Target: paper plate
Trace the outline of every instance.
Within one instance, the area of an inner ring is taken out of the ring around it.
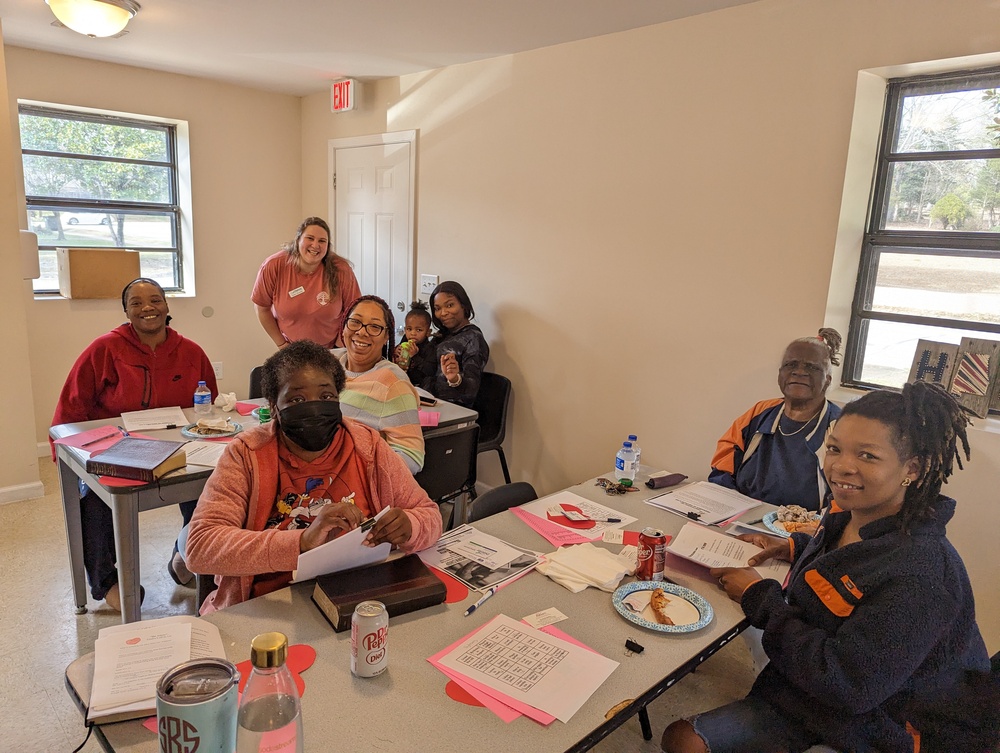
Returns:
[[[616,610],[627,620],[643,628],[664,633],[687,633],[699,630],[710,624],[714,616],[714,612],[711,606],[703,597],[691,590],[672,583],[649,581],[637,581],[620,586],[613,594],[612,602]],[[626,597],[637,591],[651,591],[661,587],[665,593],[671,596],[680,598],[698,614],[697,619],[689,623],[678,625],[665,625],[645,619],[642,615],[633,612],[622,603]]]
[[[233,437],[244,429],[242,425],[231,421],[233,427],[232,431],[221,433],[202,434],[195,431],[198,423],[193,423],[186,426],[181,429],[182,436],[193,439],[197,439],[206,440]]]
[[[762,520],[762,524],[772,532],[778,535],[786,538],[790,536],[790,534],[777,520],[778,511],[771,511],[763,516]]]

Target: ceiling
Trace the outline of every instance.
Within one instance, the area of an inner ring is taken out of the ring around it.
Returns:
[[[91,39],[51,24],[55,20],[44,0],[0,0],[0,16],[5,44],[208,78],[301,96],[325,90],[330,81],[348,76],[367,80],[400,75],[539,48],[631,29],[748,3],[754,0],[383,0],[139,0],[142,7],[121,38]]]

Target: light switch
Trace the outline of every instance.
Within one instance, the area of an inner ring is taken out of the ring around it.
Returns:
[[[428,296],[432,293],[439,283],[439,275],[420,274],[420,289],[419,291],[421,295]]]

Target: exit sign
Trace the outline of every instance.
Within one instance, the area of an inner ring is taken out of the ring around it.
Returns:
[[[335,113],[340,112],[347,112],[355,109],[355,105],[358,86],[358,82],[353,79],[346,79],[334,82],[331,84],[331,111]]]

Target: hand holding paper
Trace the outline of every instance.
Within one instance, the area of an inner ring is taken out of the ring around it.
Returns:
[[[293,582],[301,582],[324,574],[383,561],[388,558],[391,547],[390,543],[382,543],[373,548],[363,545],[368,532],[359,528],[354,528],[341,536],[299,555],[296,571],[293,574]],[[379,520],[393,508],[385,508],[374,517]]]

